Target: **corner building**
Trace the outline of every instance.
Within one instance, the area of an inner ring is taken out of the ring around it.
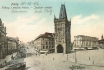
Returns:
[[[54,19],[55,33],[55,53],[69,53],[71,50],[71,33],[70,28],[71,30],[71,20],[69,21],[67,17],[66,9],[64,4],[62,4],[60,10],[59,18],[56,18],[54,15]]]
[[[102,35],[100,40],[98,40],[99,46],[100,48],[104,49],[104,40],[103,35]]]
[[[43,50],[47,50],[52,53],[54,52],[54,33],[50,33],[46,32],[46,33],[40,35],[34,40],[34,44],[35,48],[42,51]]]

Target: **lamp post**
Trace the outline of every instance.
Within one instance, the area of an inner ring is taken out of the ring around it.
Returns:
[[[75,63],[77,63],[76,51],[76,45],[75,48]]]
[[[68,51],[67,53],[67,61],[68,59]]]

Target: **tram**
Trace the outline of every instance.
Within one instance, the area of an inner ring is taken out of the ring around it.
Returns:
[[[26,62],[21,62],[23,63],[20,63],[9,65],[5,67],[4,67],[1,69],[0,70],[25,70],[26,64]]]

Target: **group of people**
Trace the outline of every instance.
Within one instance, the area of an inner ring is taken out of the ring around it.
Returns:
[[[4,64],[0,64],[0,68],[1,68],[7,64],[6,60],[2,63]]]

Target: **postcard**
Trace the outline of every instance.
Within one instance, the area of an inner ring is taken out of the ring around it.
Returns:
[[[104,1],[102,0],[0,0],[0,70],[103,70],[104,68],[104,29]]]

